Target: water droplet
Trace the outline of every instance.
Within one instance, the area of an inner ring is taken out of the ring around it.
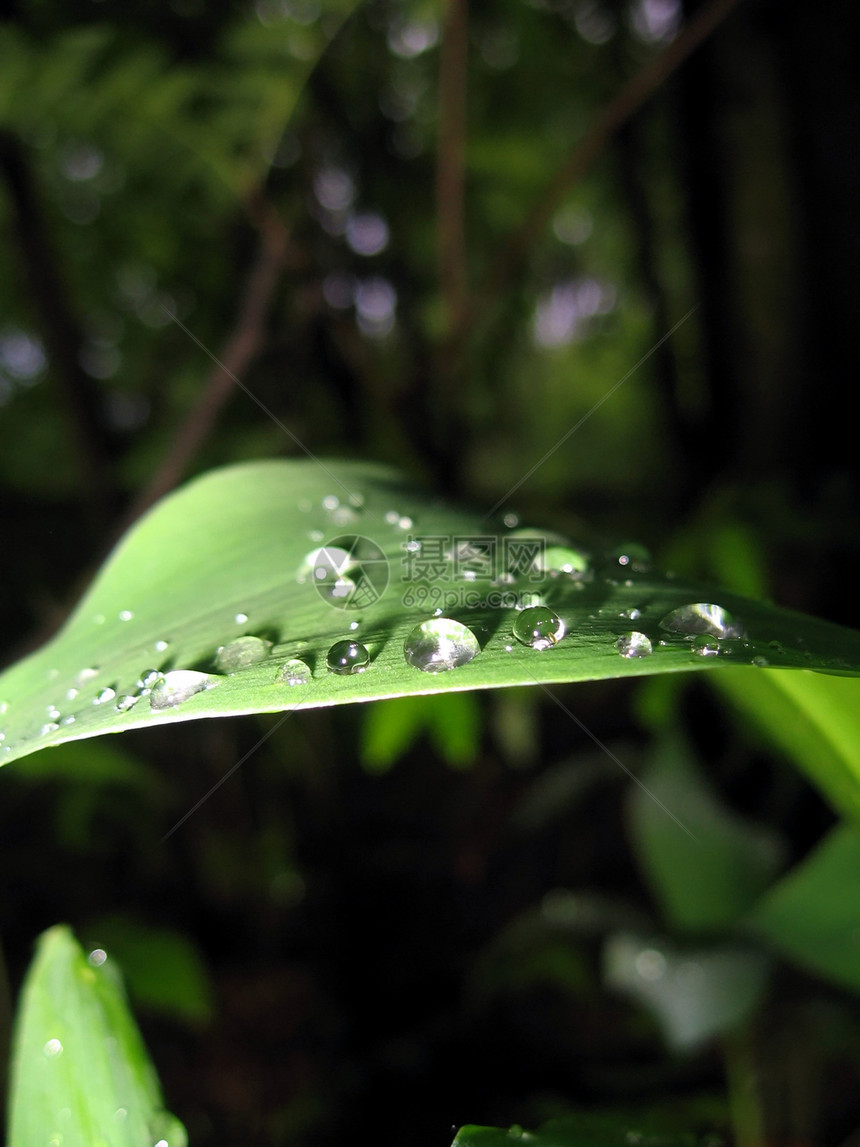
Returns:
[[[91,951],[88,956],[88,963],[94,967],[99,967],[103,965],[108,957],[106,953],[103,949],[97,948]]]
[[[234,620],[237,625],[245,625],[248,621],[248,615],[242,612],[237,612],[235,615]]]
[[[506,527],[510,529],[516,528],[519,523],[519,518],[517,514],[513,512],[509,512],[504,515],[503,522]]]
[[[421,541],[417,539],[411,538],[403,544],[403,550],[409,553],[416,553],[421,551]]]
[[[116,695],[114,688],[106,687],[98,693],[94,699],[93,704],[98,705],[104,704],[114,699]]]
[[[63,1046],[60,1040],[56,1038],[51,1038],[43,1045],[43,1052],[47,1057],[52,1058],[60,1055],[63,1051]]]
[[[412,528],[414,524],[413,520],[409,515],[404,515],[399,518],[397,522],[398,527],[403,530],[408,530]]]
[[[125,609],[119,612],[118,616],[119,620],[125,622],[129,621],[133,619],[134,615],[133,611]]]
[[[637,631],[633,631],[619,637],[615,644],[616,649],[624,658],[638,658],[647,656],[652,653],[652,644],[647,635]]]
[[[438,673],[467,664],[480,653],[480,646],[473,632],[465,625],[453,619],[442,617],[435,617],[416,626],[408,635],[404,644],[404,656],[409,664],[425,672]]]
[[[349,623],[349,629],[353,631],[357,630],[359,627],[359,621],[355,620]]]
[[[60,724],[62,726],[68,726],[74,723],[76,719],[74,715],[69,715],[61,719]]]
[[[332,645],[328,652],[326,659],[327,668],[332,672],[339,675],[347,675],[362,672],[366,669],[369,663],[369,652],[363,644],[348,640],[341,640]]]
[[[532,568],[537,572],[554,573],[554,572],[577,576],[588,570],[589,563],[588,556],[583,552],[572,547],[552,545],[547,547],[536,556]]]
[[[246,668],[263,660],[267,657],[272,646],[272,642],[253,636],[243,636],[217,649],[214,664],[216,670],[221,673],[228,674]]]
[[[307,664],[299,659],[290,659],[280,670],[276,680],[289,686],[295,686],[306,684],[310,681],[312,676],[310,668]]]
[[[5,700],[0,703],[0,715],[5,714],[8,710],[8,704]]]
[[[721,651],[719,643],[715,640],[704,635],[699,635],[691,644],[691,652],[702,657],[718,656]]]
[[[77,697],[78,693],[78,689],[71,686],[66,692],[66,699],[71,701]]]
[[[47,706],[47,713],[48,717],[52,720],[57,720],[60,716],[60,711],[52,704]]]
[[[137,703],[140,697],[136,695],[123,695],[118,698],[116,702],[115,707],[118,711],[125,712],[133,708]]]
[[[172,670],[166,674],[153,687],[150,697],[150,705],[153,710],[163,710],[180,704],[199,692],[206,690],[217,684],[208,674],[190,670]]]
[[[743,635],[742,627],[737,623],[729,612],[719,605],[708,603],[694,603],[679,607],[669,612],[660,622],[660,627],[666,630],[687,635],[709,635],[719,637],[737,637]]]
[[[98,675],[98,668],[88,667],[81,670],[77,675],[76,680],[78,685],[81,686]]]
[[[325,496],[322,500],[322,505],[325,510],[332,511],[336,509],[339,505],[339,498],[332,494]]]
[[[391,525],[397,525],[400,519],[400,515],[398,511],[394,510],[391,510],[385,513],[384,518],[385,522]]]
[[[162,675],[159,670],[150,668],[143,671],[138,678],[137,685],[140,689],[150,689]]]
[[[758,655],[760,656],[755,656],[752,660],[752,664],[757,667],[761,668],[768,667],[770,663],[766,657]]]
[[[165,652],[168,648],[168,642],[165,640],[159,640],[154,643],[154,648],[156,652]]]
[[[44,736],[59,730],[59,725],[55,722],[49,722],[41,726],[40,735]]]
[[[513,632],[518,641],[535,649],[543,651],[555,645],[564,637],[566,630],[564,622],[554,611],[545,606],[536,606],[518,612],[513,625]]]

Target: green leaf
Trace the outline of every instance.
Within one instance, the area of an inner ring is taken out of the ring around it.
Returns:
[[[698,1138],[693,1134],[677,1133],[664,1134],[650,1130],[647,1119],[638,1119],[617,1113],[585,1113],[549,1121],[536,1132],[528,1132],[517,1126],[506,1129],[469,1125],[459,1130],[451,1147],[560,1147],[628,1147],[633,1142],[645,1147],[695,1147]]]
[[[100,920],[87,929],[87,936],[117,959],[122,968],[130,997],[137,1010],[159,1012],[175,1020],[183,1020],[192,1025],[202,1024],[211,1019],[213,1007],[211,989],[207,973],[196,947],[187,937],[171,929],[145,924],[128,916],[118,916]]]
[[[855,827],[841,826],[833,830],[808,858],[790,872],[764,896],[744,920],[750,931],[805,968],[855,992],[860,991],[860,833]]]
[[[774,665],[860,672],[860,633],[661,574],[619,553],[592,554],[586,571],[564,572],[563,549],[570,543],[540,526],[517,536],[474,513],[451,507],[410,488],[392,471],[371,464],[272,460],[234,466],[202,476],[161,502],[124,537],[62,631],[50,643],[0,677],[1,756],[7,762],[49,745],[158,723],[358,702],[390,697],[516,685],[532,685],[727,666],[765,657]],[[436,610],[470,628],[474,658],[447,672],[423,672],[404,658],[404,642],[418,624],[433,619]],[[513,637],[513,622],[523,614],[512,607],[536,596],[562,618],[568,634],[543,652]],[[326,654],[340,640],[359,640],[369,652],[367,671],[344,676],[326,670]],[[557,568],[527,570],[510,580],[499,554],[520,561],[545,542]],[[154,678],[177,671],[208,674],[193,681],[208,687],[192,694],[187,678],[179,679],[187,698],[179,702],[169,675],[158,708],[150,691]],[[325,543],[328,554],[351,553],[356,594],[344,597],[338,558],[327,566],[318,553]],[[634,629],[648,638],[643,656],[622,656],[615,644]],[[305,684],[287,684],[280,675],[288,659],[305,661],[311,676]],[[673,628],[660,626],[668,612],[698,603],[709,606]],[[216,650],[248,635],[259,639],[234,652],[231,665],[216,662]],[[423,541],[419,555],[403,550],[409,538]],[[491,563],[484,545],[497,548]],[[318,581],[312,563],[327,575]]]
[[[860,819],[860,684],[853,678],[811,673],[786,674],[766,670],[760,673],[719,674],[712,679],[714,684],[734,706],[747,717],[818,786],[836,808],[855,820]]]
[[[629,811],[634,847],[640,865],[670,927],[690,933],[720,933],[754,903],[778,872],[783,855],[779,840],[767,829],[748,823],[721,804],[700,775],[687,747],[673,738],[664,738],[657,746],[652,764],[640,776],[645,789],[636,786],[629,791]],[[670,824],[658,801],[684,825]]]
[[[480,732],[480,715],[474,697],[465,693],[451,693],[428,697],[410,697],[381,702],[368,708],[363,727],[361,756],[363,764],[371,771],[386,772],[410,747],[425,730],[429,735],[442,758],[453,767],[467,765],[476,755]]]
[[[30,1147],[34,1144],[61,1144],[65,1147],[137,1147],[162,1143],[174,1147],[185,1147],[185,1131],[175,1118],[165,1111],[156,1075],[124,998],[118,976],[109,959],[100,965],[90,962],[66,926],[56,926],[43,934],[24,984],[14,1037],[8,1141],[10,1147]]]

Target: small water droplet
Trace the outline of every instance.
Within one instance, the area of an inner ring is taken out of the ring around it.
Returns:
[[[138,678],[137,685],[139,689],[150,689],[162,675],[160,671],[156,669],[151,668],[143,671]]]
[[[336,509],[339,505],[339,500],[337,496],[331,494],[326,496],[322,500],[322,505],[325,510],[332,511]]]
[[[399,518],[397,522],[398,527],[403,530],[408,530],[412,528],[414,524],[413,520],[409,515],[404,515]]]
[[[660,622],[660,627],[668,631],[688,635],[707,635],[719,637],[734,637],[743,636],[742,628],[727,610],[718,605],[710,603],[693,603],[671,610]]]
[[[759,655],[752,658],[752,664],[757,667],[761,668],[768,667],[770,663],[766,657]]]
[[[516,528],[519,523],[519,518],[517,514],[513,512],[507,512],[503,518],[503,522],[506,527],[510,529]]]
[[[133,708],[137,703],[140,697],[136,695],[125,695],[118,697],[115,706],[118,711],[125,712]]]
[[[653,650],[651,641],[644,633],[633,631],[619,637],[615,644],[616,649],[624,658],[638,658],[650,655]]]
[[[134,613],[130,610],[126,609],[119,612],[118,617],[120,621],[126,622],[132,620],[134,617]]]
[[[403,550],[409,553],[416,553],[421,551],[421,541],[417,539],[411,538],[403,544]]]
[[[0,715],[5,714],[8,710],[8,702],[2,701],[0,704]]]
[[[163,652],[167,650],[169,643],[165,640],[159,640],[154,643],[154,648],[156,652]]]
[[[88,956],[88,963],[94,967],[99,967],[103,965],[108,957],[106,953],[103,949],[97,948],[91,951]]]
[[[40,735],[44,736],[59,730],[59,725],[55,722],[49,722],[44,724],[43,724],[40,730]]]
[[[63,1050],[62,1042],[56,1038],[51,1038],[43,1045],[43,1052],[48,1058],[53,1058],[62,1054]]]
[[[214,661],[215,669],[220,673],[229,674],[245,668],[264,660],[268,656],[272,646],[272,642],[253,636],[243,636],[217,649]]]
[[[237,625],[245,625],[248,621],[248,615],[242,612],[237,612],[235,615],[234,620]]]
[[[88,667],[81,670],[77,675],[76,680],[78,685],[81,686],[98,675],[98,668]]]
[[[172,670],[166,674],[153,687],[150,697],[150,705],[153,710],[163,710],[180,704],[199,692],[206,690],[217,684],[208,674],[190,670]]]
[[[289,686],[296,686],[306,684],[310,681],[312,676],[310,668],[307,664],[299,659],[294,658],[285,663],[279,672],[276,680]]]
[[[347,640],[342,640],[333,644],[329,650],[326,659],[326,664],[329,671],[339,675],[347,675],[362,672],[366,669],[369,663],[369,651],[364,645],[358,642]]]
[[[116,693],[114,689],[110,687],[105,687],[97,694],[93,701],[94,706],[104,704],[114,699],[116,695]]]
[[[52,720],[57,720],[60,716],[60,711],[52,704],[47,706],[47,713],[48,717]]]
[[[428,673],[439,673],[467,664],[480,653],[480,646],[473,632],[465,625],[453,619],[442,617],[435,617],[416,626],[408,635],[404,644],[404,655],[407,662],[414,667]]]
[[[65,695],[67,700],[74,700],[78,695],[78,689],[73,687],[72,687],[67,690]]]
[[[76,719],[74,715],[69,715],[61,719],[60,724],[62,726],[68,726],[74,723]]]
[[[521,643],[541,651],[548,649],[555,645],[564,637],[566,630],[564,622],[554,611],[544,605],[528,608],[517,613],[513,626],[513,634]]]
[[[360,622],[355,620],[349,623],[349,629],[352,631],[358,630]]]
[[[394,510],[390,510],[384,514],[384,518],[385,522],[391,525],[397,525],[400,519],[400,515],[398,511]]]

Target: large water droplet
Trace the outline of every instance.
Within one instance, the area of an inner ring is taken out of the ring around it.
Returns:
[[[194,695],[215,685],[215,681],[207,674],[191,670],[171,670],[155,684],[150,695],[150,705],[153,710],[163,710],[180,704]]]
[[[689,635],[707,635],[719,637],[736,637],[744,635],[742,628],[727,610],[718,605],[710,603],[693,603],[676,608],[667,614],[660,622],[660,627],[668,631]]]
[[[513,625],[513,632],[518,641],[535,649],[543,651],[555,645],[564,637],[566,630],[564,622],[553,610],[545,606],[536,606],[518,612]]]
[[[272,642],[253,636],[243,636],[218,648],[214,661],[215,668],[219,673],[229,674],[248,667],[261,661],[267,657],[272,646]]]
[[[358,642],[347,640],[341,640],[332,645],[328,652],[326,659],[326,664],[329,671],[339,675],[347,675],[362,672],[366,669],[369,663],[369,652],[365,645]]]
[[[616,651],[626,658],[638,658],[647,656],[652,653],[652,644],[647,635],[637,631],[633,631],[619,637],[615,644]]]
[[[310,681],[312,676],[310,667],[306,663],[299,659],[292,659],[285,663],[279,672],[277,678],[278,681],[289,686],[295,686],[306,684]]]
[[[467,663],[480,653],[480,646],[473,632],[465,625],[453,619],[438,617],[422,622],[409,633],[404,644],[404,656],[409,664],[425,672],[438,673],[458,667]]]
[[[566,546],[553,545],[547,547],[535,557],[533,568],[536,572],[555,573],[562,573],[575,576],[580,575],[587,571],[589,564],[588,556],[583,552],[572,547]]]

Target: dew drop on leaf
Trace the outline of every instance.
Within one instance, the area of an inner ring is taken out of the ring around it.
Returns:
[[[117,698],[115,706],[116,710],[123,712],[128,711],[136,705],[140,697],[136,695],[124,695]]]
[[[620,655],[626,658],[638,658],[647,656],[652,653],[652,644],[647,635],[637,631],[633,631],[620,636],[614,645]]]
[[[100,705],[112,700],[115,698],[116,694],[114,689],[110,687],[104,687],[96,696],[93,702],[94,705]]]
[[[277,681],[292,687],[308,683],[312,676],[310,668],[305,662],[299,659],[292,659],[285,663],[279,672],[277,677]]]
[[[214,686],[216,682],[207,674],[191,670],[172,670],[163,676],[153,687],[150,697],[150,705],[153,710],[161,710],[173,707],[182,703],[197,693]]]
[[[330,672],[340,675],[347,675],[362,672],[367,668],[370,659],[368,649],[361,643],[349,640],[341,640],[331,646],[326,657],[326,665]]]
[[[742,628],[727,610],[718,605],[710,603],[694,603],[679,607],[669,612],[660,622],[660,627],[667,631],[690,635],[707,635],[719,637],[731,637],[742,636]]]
[[[261,661],[267,657],[272,646],[272,642],[253,636],[243,636],[217,649],[214,661],[214,668],[220,673],[229,674],[248,667]]]
[[[480,653],[480,646],[473,632],[465,625],[451,618],[435,617],[416,626],[408,635],[404,644],[404,655],[407,663],[425,672],[438,673],[466,664]]]
[[[545,606],[535,606],[518,612],[513,625],[513,633],[518,641],[537,650],[543,651],[555,645],[564,637],[566,630],[563,620],[551,609]]]

